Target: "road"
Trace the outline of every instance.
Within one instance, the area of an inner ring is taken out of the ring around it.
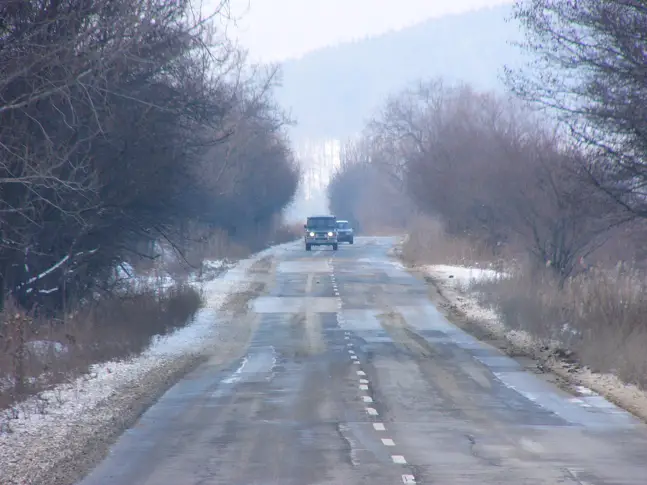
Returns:
[[[357,238],[355,246],[343,245],[336,253],[326,248],[307,254],[299,244],[277,252],[271,263],[271,286],[250,305],[258,327],[244,356],[225,369],[206,363],[172,388],[114,446],[108,456],[80,485],[309,485],[456,484],[547,485],[644,485],[647,481],[647,428],[628,414],[603,401],[579,401],[521,367],[516,361],[481,343],[447,322],[429,301],[425,283],[410,274],[386,254],[395,240],[387,238]]]

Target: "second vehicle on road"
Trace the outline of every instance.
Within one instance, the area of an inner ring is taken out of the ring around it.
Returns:
[[[347,242],[352,245],[354,242],[354,231],[351,225],[350,225],[349,221],[345,220],[337,220],[337,229],[338,237],[337,235],[338,242]]]

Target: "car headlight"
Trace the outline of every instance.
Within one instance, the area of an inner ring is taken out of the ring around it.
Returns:
[[[333,236],[333,232],[328,232],[328,236],[331,237]]]
[[[310,237],[314,237],[315,235],[315,233],[314,232],[310,232],[309,235]]]

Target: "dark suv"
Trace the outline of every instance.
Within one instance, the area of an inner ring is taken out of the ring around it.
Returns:
[[[347,242],[350,244],[354,244],[354,231],[352,227],[348,221],[344,220],[337,220],[338,242]]]
[[[321,245],[332,246],[333,251],[338,249],[337,228],[337,221],[335,216],[313,216],[307,218],[307,223],[304,225],[305,231],[304,239],[306,251],[310,251],[312,246],[319,246]]]

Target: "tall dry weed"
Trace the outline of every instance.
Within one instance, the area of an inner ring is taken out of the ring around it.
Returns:
[[[90,365],[108,361],[124,359],[142,352],[150,343],[154,336],[165,335],[185,325],[202,305],[202,297],[199,291],[189,285],[177,285],[170,288],[152,288],[146,291],[104,298],[97,302],[86,305],[60,319],[48,319],[35,317],[8,301],[0,315],[0,409],[6,409],[16,402],[35,395],[59,383],[68,381],[86,372]]]
[[[524,330],[542,341],[573,351],[580,362],[595,371],[613,373],[624,381],[647,388],[647,306],[647,284],[642,273],[621,268],[613,270],[594,270],[570,279],[560,289],[557,278],[549,272],[522,271],[507,279],[496,282],[486,282],[475,285],[483,301],[494,306],[507,328]]]
[[[465,239],[460,239],[448,236],[442,223],[437,219],[420,215],[414,217],[407,232],[408,236],[402,247],[402,257],[408,264],[453,264],[457,265],[488,264],[494,260],[494,252],[487,245]]]

